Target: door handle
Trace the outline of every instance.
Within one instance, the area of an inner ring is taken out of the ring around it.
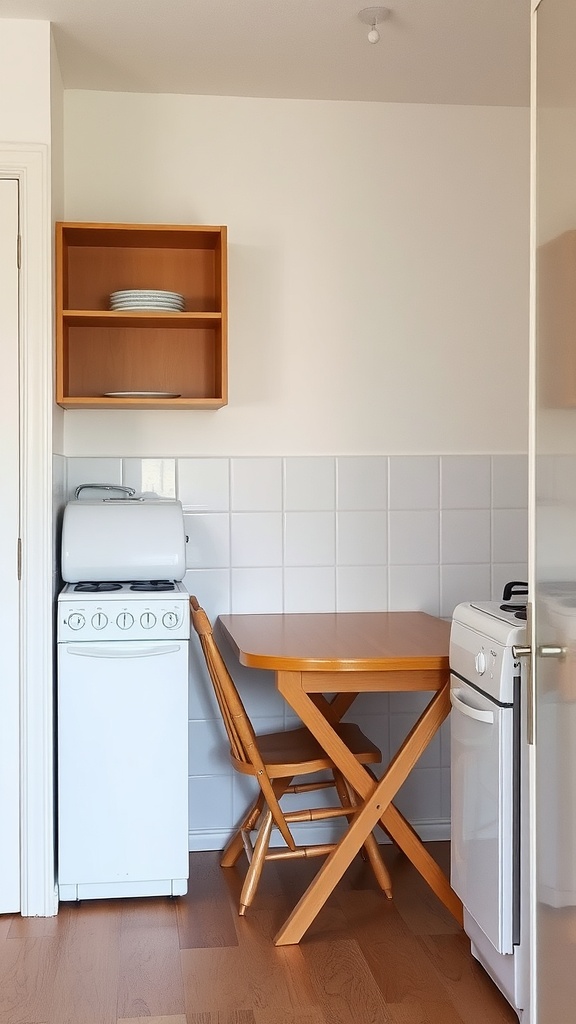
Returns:
[[[537,656],[544,658],[554,658],[563,659],[567,653],[567,648],[559,645],[540,645],[537,649]],[[532,652],[531,646],[512,645],[512,653],[514,658],[530,657]]]

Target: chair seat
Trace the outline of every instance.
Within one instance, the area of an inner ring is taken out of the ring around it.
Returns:
[[[307,728],[302,727],[294,729],[266,734],[258,734],[258,746],[264,763],[271,778],[309,774],[331,767],[333,763]],[[377,763],[381,762],[381,750],[364,735],[359,726],[353,723],[342,723],[337,726],[337,732],[347,747],[362,764]],[[237,770],[245,774],[255,774],[253,766],[232,757],[232,763]]]

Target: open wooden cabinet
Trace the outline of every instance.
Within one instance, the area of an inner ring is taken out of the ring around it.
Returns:
[[[75,223],[57,222],[56,227],[56,401],[64,408],[145,408],[218,409],[227,403],[227,228],[222,226]],[[184,296],[184,312],[133,309],[117,311],[110,310],[110,297],[113,292],[131,289],[170,291]]]

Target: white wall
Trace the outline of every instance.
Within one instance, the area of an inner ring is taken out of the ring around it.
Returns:
[[[4,98],[0,108],[0,138],[3,142],[40,143],[50,144],[50,25],[48,21],[2,20],[0,24],[0,95]]]
[[[528,111],[521,109],[65,92],[65,217],[70,220],[224,223],[230,228],[230,403],[219,412],[66,412],[64,454],[125,456],[355,454],[511,452],[526,451],[528,275]]]

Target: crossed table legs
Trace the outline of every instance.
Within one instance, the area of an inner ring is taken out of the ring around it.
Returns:
[[[359,764],[333,728],[357,696],[356,692],[337,692],[343,674],[333,673],[333,690],[324,672],[323,690],[338,693],[330,703],[321,693],[308,693],[302,684],[305,673],[278,671],[276,685],[289,704],[318,740],[363,802],[336,848],[329,856],[275,938],[275,945],[289,945],[298,943],[362,846],[378,821],[411,861],[458,922],[462,925],[462,906],[443,872],[425,848],[414,830],[393,804],[392,800],[422,753],[450,711],[449,688],[448,681],[436,692],[394,757],[380,780],[376,781],[365,767]]]

